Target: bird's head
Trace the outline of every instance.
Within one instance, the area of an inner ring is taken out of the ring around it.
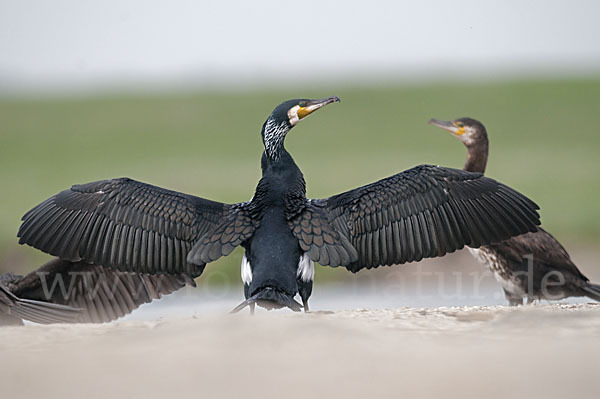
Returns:
[[[461,141],[468,147],[469,147],[483,143],[487,143],[487,133],[485,128],[482,123],[472,118],[465,117],[450,121],[445,121],[434,119],[430,119],[428,123],[432,125],[437,126],[451,133]]]
[[[5,285],[3,286],[9,287],[13,284],[15,284],[21,280],[23,276],[18,276],[14,274],[9,272],[9,273],[0,274],[0,284]]]
[[[341,101],[337,96],[332,96],[321,99],[314,100],[308,99],[296,99],[285,101],[276,107],[264,123],[262,131],[262,137],[266,153],[269,158],[277,159],[283,149],[283,142],[288,132],[293,127],[309,115],[328,104]]]

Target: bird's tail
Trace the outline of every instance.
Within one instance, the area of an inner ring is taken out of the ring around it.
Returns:
[[[294,311],[299,311],[302,309],[302,305],[297,302],[290,295],[272,287],[266,287],[246,300],[232,310],[231,313],[236,313],[253,303],[254,303],[268,310],[286,307]]]
[[[600,285],[596,284],[589,283],[588,285],[583,288],[584,294],[586,296],[596,301],[600,301]]]
[[[0,293],[5,295],[9,299],[8,308],[8,312],[13,315],[22,319],[42,324],[63,323],[71,323],[79,320],[82,310],[77,308],[45,302],[20,298],[16,296],[11,292],[4,285],[0,283]]]

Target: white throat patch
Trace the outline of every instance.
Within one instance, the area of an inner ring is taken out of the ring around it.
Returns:
[[[288,110],[288,118],[291,125],[294,126],[300,121],[300,119],[298,115],[298,110],[300,109],[300,105],[295,105],[295,106]]]
[[[298,264],[297,275],[302,281],[307,282],[312,282],[314,279],[314,263],[305,252],[300,258]]]

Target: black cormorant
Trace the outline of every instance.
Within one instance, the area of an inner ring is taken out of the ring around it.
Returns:
[[[314,262],[335,267],[344,266],[350,271],[415,261],[443,255],[469,245],[476,247],[534,230],[539,223],[538,208],[531,200],[506,186],[481,174],[428,165],[421,165],[376,182],[326,199],[314,200],[306,198],[304,176],[284,146],[285,137],[294,126],[313,112],[328,104],[339,101],[336,96],[317,100],[299,99],[286,101],[276,107],[264,123],[261,131],[264,147],[261,162],[262,175],[252,199],[244,203],[226,204],[168,190],[125,178],[76,185],[51,197],[25,214],[18,234],[20,242],[72,262],[82,261],[122,271],[155,274],[186,274],[193,278],[199,276],[207,264],[229,254],[240,245],[246,250],[241,264],[246,300],[236,310],[256,304],[268,308],[288,307],[294,310],[307,309],[314,275]],[[293,299],[298,292],[303,305]]]
[[[534,232],[530,232],[492,245],[482,245],[479,249],[469,248],[476,258],[488,267],[502,286],[510,305],[521,305],[525,298],[529,304],[534,300],[547,299],[554,300],[574,296],[586,296],[600,301],[600,286],[591,283],[577,268],[564,248],[551,234],[540,227]],[[469,118],[461,118],[453,121],[442,121],[432,118],[429,123],[449,131],[467,147],[467,159],[464,167],[464,171],[484,173],[488,156],[488,139],[486,130],[482,122]]]
[[[171,275],[167,274],[151,275],[116,271],[82,261],[74,262],[57,258],[25,276],[21,276],[10,273],[0,274],[0,325],[20,325],[23,319],[39,323],[99,323],[111,321],[130,313],[141,305],[169,294],[187,285],[195,286],[194,281],[186,274]],[[35,312],[19,311],[22,306],[32,305]]]

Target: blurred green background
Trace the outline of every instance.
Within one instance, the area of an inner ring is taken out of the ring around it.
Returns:
[[[0,210],[0,271],[30,271],[49,258],[33,248],[18,246],[16,234],[21,216],[34,205],[73,184],[124,176],[172,189],[224,202],[249,201],[260,176],[261,126],[271,110],[282,101],[290,98],[338,95],[343,100],[311,116],[288,135],[286,146],[304,173],[310,198],[325,197],[362,185],[422,163],[429,163],[462,168],[466,150],[460,142],[440,129],[427,125],[428,118],[451,119],[468,116],[478,119],[487,127],[491,143],[487,174],[512,186],[534,199],[541,207],[544,226],[567,245],[595,247],[600,237],[600,209],[597,205],[600,179],[600,137],[597,119],[600,115],[600,79],[583,80],[519,81],[509,83],[479,84],[446,84],[339,87],[318,86],[266,91],[227,91],[98,96],[87,98],[0,100],[0,181],[3,192]],[[238,275],[241,255],[238,249],[232,256],[222,259],[207,269],[208,275],[216,269],[233,277]]]

